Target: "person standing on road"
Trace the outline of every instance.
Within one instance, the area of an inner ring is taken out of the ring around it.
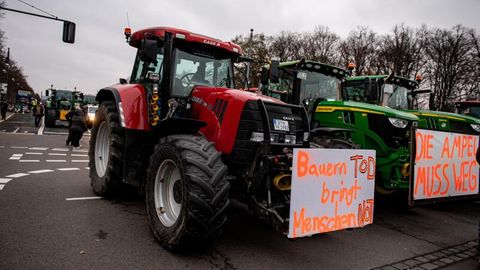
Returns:
[[[79,105],[75,105],[75,109],[73,113],[70,129],[71,138],[71,145],[74,147],[79,147],[80,145],[80,139],[82,138],[83,134],[87,129],[87,126],[85,116],[83,111],[80,107]]]
[[[8,106],[6,102],[1,102],[0,107],[1,114],[2,120],[5,120],[6,118],[6,114],[7,108]]]
[[[34,110],[35,122],[35,126],[38,127],[42,118],[44,114],[44,108],[42,104],[43,103],[39,103],[35,106]]]

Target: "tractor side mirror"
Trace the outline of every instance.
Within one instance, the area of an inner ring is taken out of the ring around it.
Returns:
[[[253,63],[255,62],[253,58],[241,56],[236,59],[236,63],[243,63],[241,62]]]
[[[157,55],[158,47],[157,40],[145,39],[144,38],[141,42],[140,49],[140,59],[145,62],[156,64],[157,64]]]
[[[268,85],[269,83],[269,75],[270,71],[269,68],[263,67],[262,66],[261,74],[260,78],[262,86],[263,85]]]
[[[127,80],[124,78],[119,78],[119,83],[122,84],[127,84]]]
[[[277,60],[272,60],[271,63],[270,68],[270,72],[269,76],[270,82],[275,83],[279,83],[279,66],[280,62]]]
[[[50,93],[49,94],[49,90],[46,90],[45,95],[48,97]]]

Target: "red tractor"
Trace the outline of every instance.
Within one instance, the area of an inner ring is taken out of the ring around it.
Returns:
[[[156,27],[138,31],[132,34],[126,32],[130,45],[138,49],[130,81],[122,80],[118,84],[99,90],[96,99],[99,103],[90,143],[89,160],[91,184],[95,193],[107,197],[113,197],[124,184],[134,185],[145,191],[146,207],[152,230],[161,245],[170,250],[183,250],[198,247],[212,242],[219,234],[226,221],[226,210],[230,204],[230,199],[235,198],[249,205],[256,215],[284,233],[288,226],[292,153],[293,147],[308,147],[309,124],[305,110],[300,106],[286,104],[276,99],[255,93],[234,89],[234,63],[246,59],[241,57],[241,49],[238,45],[175,28]]]

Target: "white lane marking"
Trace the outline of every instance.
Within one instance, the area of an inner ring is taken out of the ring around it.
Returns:
[[[23,155],[24,154],[14,154],[8,159],[11,160],[20,160]]]
[[[43,169],[45,170],[40,170],[30,171],[27,173],[32,174],[38,174],[43,173],[54,172],[54,170],[48,169]]]
[[[45,125],[44,121],[41,121],[41,125],[37,132],[37,135],[43,135],[44,130],[45,126]]]
[[[26,152],[25,155],[43,155],[43,153],[33,152]]]
[[[88,157],[88,155],[82,154],[71,154],[72,157]]]
[[[66,160],[46,160],[46,162],[66,162]]]
[[[91,168],[89,167],[85,167],[86,170],[89,170]]]
[[[19,162],[31,162],[29,163],[36,162],[40,162],[40,160],[29,160],[21,159],[23,160],[19,160]]]
[[[64,153],[48,153],[48,155],[55,156],[65,156],[68,154]]]
[[[103,199],[103,197],[100,197],[97,196],[93,197],[84,197],[70,198],[66,198],[67,201],[85,200],[101,199]]]
[[[9,181],[13,179],[10,178],[0,178],[0,184],[5,184],[9,182]]]
[[[53,148],[52,151],[69,151],[69,149],[67,148]]]
[[[57,168],[58,171],[71,171],[80,170],[80,168]]]
[[[72,162],[89,162],[89,160],[72,160]]]
[[[59,135],[67,135],[70,133],[66,132],[62,132],[58,131],[54,132],[48,131],[44,131],[43,134]]]
[[[16,128],[12,133],[17,133],[20,128]]]
[[[5,185],[0,184],[0,190],[4,190],[3,189]]]
[[[8,178],[17,178],[29,175],[30,174],[22,173],[19,173],[15,174],[5,176]]]
[[[26,149],[29,147],[23,146],[12,146],[9,148],[16,149]]]
[[[44,151],[48,149],[49,148],[43,147],[31,147],[27,149],[32,150]]]
[[[73,152],[81,152],[86,153],[89,151],[87,150],[80,150],[74,149]]]

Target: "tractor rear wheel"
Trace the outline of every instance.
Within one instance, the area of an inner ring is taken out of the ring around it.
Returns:
[[[226,210],[230,204],[229,195],[230,185],[226,178],[227,167],[223,164],[221,153],[217,152],[213,144],[202,137],[190,135],[174,135],[161,139],[150,159],[150,163],[147,176],[146,191],[146,202],[147,212],[154,235],[162,246],[173,251],[182,251],[200,248],[210,245],[219,235],[226,220]]]
[[[53,109],[47,108],[45,114],[45,126],[50,128],[51,127],[55,127],[56,119],[56,111],[53,107]]]
[[[94,192],[100,196],[111,197],[116,196],[122,183],[123,171],[123,148],[125,136],[121,129],[119,122],[120,121],[116,106],[113,101],[104,102],[100,105],[96,114],[96,120],[91,131],[89,154],[89,161],[91,184]]]

